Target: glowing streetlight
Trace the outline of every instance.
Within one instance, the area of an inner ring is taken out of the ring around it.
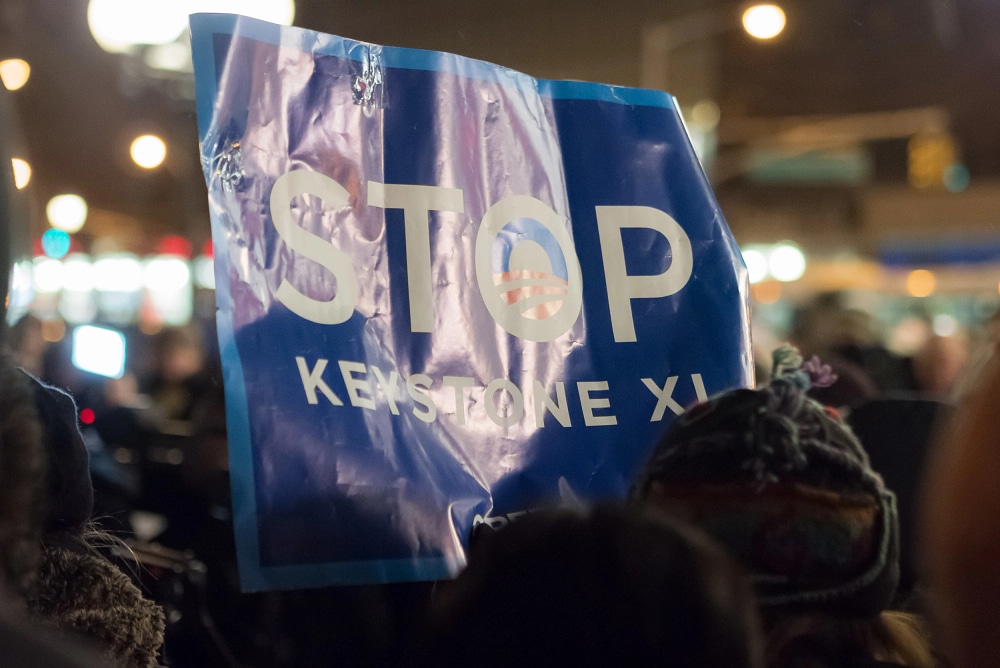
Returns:
[[[786,24],[785,12],[776,4],[758,4],[748,8],[743,14],[742,21],[745,31],[754,38],[762,40],[772,39],[782,32]]]
[[[77,194],[63,194],[53,197],[46,206],[46,214],[51,226],[71,234],[80,230],[83,226],[87,216],[88,208],[85,200]]]
[[[20,190],[26,187],[30,181],[31,177],[31,168],[28,162],[20,158],[11,158],[14,177],[14,183],[16,188]]]
[[[28,63],[22,59],[14,58],[0,61],[0,78],[5,88],[12,91],[17,90],[24,86],[28,80],[30,75],[30,67]]]
[[[145,169],[153,169],[162,164],[165,158],[167,149],[163,140],[157,136],[148,134],[137,137],[131,144],[130,153],[133,161],[139,166]]]

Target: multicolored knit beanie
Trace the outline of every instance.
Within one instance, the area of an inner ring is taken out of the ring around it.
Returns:
[[[734,389],[692,407],[675,421],[655,449],[633,490],[633,498],[696,524],[728,546],[750,571],[762,608],[800,608],[835,614],[866,617],[884,610],[892,600],[900,575],[896,499],[871,467],[861,444],[837,413],[806,396],[810,386],[833,382],[831,371],[814,358],[805,364],[795,347],[784,346],[774,352],[774,369],[771,382],[760,390]]]

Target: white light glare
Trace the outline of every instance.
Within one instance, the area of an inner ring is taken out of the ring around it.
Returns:
[[[121,378],[124,373],[126,354],[126,342],[122,333],[115,330],[99,327],[87,325],[78,327],[73,331],[72,363],[78,369],[110,378]]]
[[[162,164],[166,156],[167,149],[163,140],[156,135],[146,134],[135,138],[132,143],[130,149],[130,153],[133,160],[137,165],[145,169],[152,169],[157,167]]]
[[[214,261],[212,257],[201,255],[194,262],[194,277],[196,285],[202,288],[211,289],[215,289]]]
[[[15,187],[20,190],[26,187],[30,181],[31,177],[31,168],[28,162],[20,158],[11,158]]]
[[[146,288],[152,292],[162,293],[179,292],[188,288],[191,282],[191,272],[188,263],[181,258],[170,256],[159,256],[147,261],[143,274],[143,278]]]
[[[83,226],[87,216],[88,208],[85,200],[77,194],[63,194],[53,197],[46,206],[46,214],[51,226],[71,234],[79,231]]]
[[[164,45],[177,41],[184,33],[188,25],[190,14],[202,12],[239,14],[284,25],[291,25],[295,10],[294,0],[174,0],[168,3],[161,0],[90,0],[88,8],[88,24],[96,42],[106,51],[114,53],[128,52],[136,45]]]
[[[934,316],[932,328],[936,336],[947,337],[954,335],[958,330],[959,324],[956,318],[950,315],[944,314]]]
[[[94,267],[88,256],[81,254],[74,254],[65,258],[63,262],[63,287],[66,291],[87,293],[94,288],[95,278]]]
[[[769,271],[774,278],[780,281],[787,282],[798,280],[804,274],[806,266],[805,256],[797,246],[787,242],[775,246],[769,255],[768,260]]]
[[[7,309],[7,324],[10,325],[16,322],[26,313],[34,298],[33,279],[33,264],[31,260],[23,260],[16,263],[12,266],[9,302]]]
[[[742,19],[744,28],[752,37],[763,40],[774,38],[782,32],[786,23],[785,13],[779,6],[772,4],[758,4],[747,9],[744,13]]]
[[[0,80],[7,89],[11,91],[17,90],[24,86],[28,80],[30,75],[30,67],[28,63],[22,59],[15,58],[0,61]]]
[[[177,40],[187,27],[187,15],[182,10],[184,2],[164,2],[160,0],[90,0],[87,13],[88,25],[95,40],[103,50],[113,53],[128,52],[132,46],[140,44],[165,44]]]
[[[96,260],[93,267],[94,271],[94,288],[100,292],[139,292],[143,286],[143,271],[141,263],[137,257],[130,254],[124,253],[104,256]]]
[[[741,252],[748,271],[748,276],[750,284],[756,284],[768,277],[768,261],[767,257],[763,251],[754,247],[748,247]]]
[[[37,293],[48,294],[60,292],[63,285],[64,269],[62,260],[38,257],[33,261],[32,278],[34,289]]]

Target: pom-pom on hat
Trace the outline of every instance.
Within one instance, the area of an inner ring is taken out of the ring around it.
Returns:
[[[861,444],[836,412],[807,397],[808,388],[833,381],[831,371],[815,358],[804,364],[796,348],[784,346],[775,351],[773,378],[764,388],[731,390],[697,405],[678,417],[658,444],[633,489],[633,497],[691,521],[728,546],[750,571],[762,608],[802,608],[852,616],[875,615],[890,605],[899,577],[896,499],[870,465]]]

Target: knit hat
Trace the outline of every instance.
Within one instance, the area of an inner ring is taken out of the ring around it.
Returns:
[[[871,466],[859,441],[835,411],[806,396],[810,386],[832,382],[832,373],[815,357],[804,365],[796,348],[784,346],[775,351],[772,379],[764,388],[732,390],[696,405],[676,419],[655,449],[634,488],[633,497],[691,521],[728,546],[750,571],[763,609],[806,608],[817,611],[861,617],[875,615],[890,605],[899,577],[897,515],[894,496]]]

